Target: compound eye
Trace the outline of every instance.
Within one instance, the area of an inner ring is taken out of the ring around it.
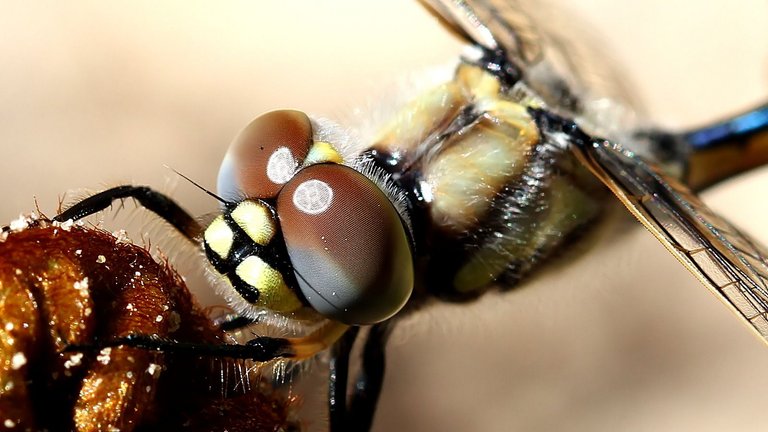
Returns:
[[[346,166],[334,164],[318,164],[302,169],[285,186],[278,195],[277,212],[288,252],[302,293],[313,308],[326,317],[351,325],[373,324],[387,319],[399,311],[410,296],[413,286],[413,264],[409,242],[400,216],[384,193],[370,180],[358,172]]]
[[[228,201],[236,201],[245,197],[252,198],[274,198],[282,187],[294,174],[301,161],[305,158],[312,143],[312,125],[307,115],[300,111],[280,110],[267,113],[258,117],[242,130],[231,144],[219,170],[218,183],[218,194]]]

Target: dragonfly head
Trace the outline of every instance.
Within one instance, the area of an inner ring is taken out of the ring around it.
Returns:
[[[407,224],[385,191],[363,173],[343,164],[344,158],[333,144],[316,139],[316,124],[303,112],[283,110],[267,113],[255,119],[234,139],[222,163],[218,178],[218,194],[226,200],[222,214],[209,225],[204,234],[204,249],[213,266],[228,282],[226,295],[240,314],[253,316],[265,309],[283,314],[297,313],[306,308],[311,308],[323,317],[352,325],[372,324],[388,319],[402,308],[410,296],[414,279],[413,262]]]

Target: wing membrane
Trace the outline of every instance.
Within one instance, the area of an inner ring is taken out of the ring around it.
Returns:
[[[541,45],[535,23],[522,11],[526,8],[521,7],[516,0],[497,1],[479,0],[418,0],[449,29],[469,43],[477,44],[488,50],[504,49],[518,65],[530,64],[538,60],[541,55]]]
[[[608,141],[595,140],[586,145],[573,147],[579,157],[612,191],[643,225],[652,232],[667,249],[703,283],[756,331],[764,341],[768,343],[768,250],[724,219],[713,212],[685,186],[621,147]]]
[[[578,19],[564,7],[554,8],[544,0],[418,0],[447,28],[468,42],[491,51],[502,49],[509,61],[524,72],[524,82],[553,110],[570,117],[579,118],[582,124],[588,124],[592,132],[623,141],[627,135],[622,132],[635,128],[639,103],[627,86],[627,81],[603,50],[597,50],[601,37],[590,27],[579,24]]]

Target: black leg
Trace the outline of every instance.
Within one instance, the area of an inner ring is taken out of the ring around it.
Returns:
[[[359,331],[359,327],[351,327],[342,338],[338,340],[332,349],[329,365],[329,397],[328,401],[330,430],[332,432],[340,432],[348,430],[347,425],[347,389],[350,353]]]
[[[84,199],[53,218],[54,221],[63,222],[71,219],[77,220],[105,209],[111,205],[116,200],[122,200],[128,198],[132,198],[147,209],[155,213],[174,227],[192,241],[202,233],[202,228],[196,220],[170,198],[163,194],[145,186],[124,185],[109,189]]]
[[[259,337],[251,340],[244,344],[206,344],[185,342],[145,335],[129,335],[124,337],[103,341],[98,341],[91,345],[70,345],[64,350],[68,352],[89,351],[96,351],[105,348],[123,346],[174,353],[180,353],[201,356],[224,357],[234,359],[246,359],[255,361],[264,362],[279,358],[290,358],[295,356],[292,346],[289,340],[281,338]]]
[[[219,319],[214,320],[214,324],[218,327],[219,330],[227,332],[238,330],[249,326],[258,323],[258,320],[239,315],[227,315]]]
[[[371,327],[364,348],[361,369],[355,384],[355,389],[350,404],[348,423],[350,426],[349,430],[360,431],[366,431],[370,430],[381,390],[385,371],[385,348],[392,326],[389,320]]]

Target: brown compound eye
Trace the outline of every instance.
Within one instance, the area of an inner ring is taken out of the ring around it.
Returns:
[[[346,166],[334,164],[319,164],[302,169],[285,186],[278,195],[277,212],[288,252],[302,293],[313,308],[326,317],[351,325],[371,324],[385,320],[399,311],[411,295],[414,277],[411,250],[404,226],[397,212],[385,194],[367,177]]]
[[[254,198],[274,198],[282,187],[294,174],[297,168],[306,156],[312,143],[312,125],[307,115],[303,112],[290,110],[278,110],[261,115],[244,128],[231,144],[219,170],[218,182],[218,194],[227,200],[237,201],[245,197]]]

